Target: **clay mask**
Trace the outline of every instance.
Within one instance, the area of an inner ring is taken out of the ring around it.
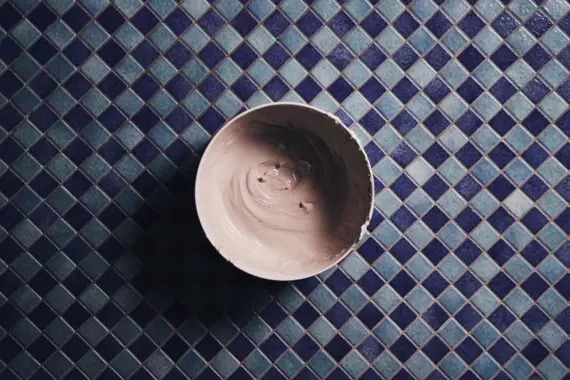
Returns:
[[[232,122],[218,133],[206,151],[199,168],[196,193],[198,211],[208,237],[221,254],[237,266],[257,276],[275,279],[301,278],[324,270],[344,256],[359,239],[370,214],[372,195],[371,175],[364,154],[350,133],[335,119],[311,108],[281,104],[250,111]]]

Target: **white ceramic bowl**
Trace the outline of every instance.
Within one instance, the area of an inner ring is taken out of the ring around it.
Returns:
[[[222,256],[242,270],[258,277],[274,280],[294,280],[313,276],[326,270],[343,259],[360,239],[371,217],[374,191],[370,163],[354,135],[334,116],[311,106],[292,103],[275,103],[250,109],[230,121],[216,133],[204,153],[197,173],[195,194],[198,215],[207,237]]]

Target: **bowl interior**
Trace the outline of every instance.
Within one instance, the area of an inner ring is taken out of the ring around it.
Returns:
[[[308,277],[324,271],[342,259],[359,240],[370,218],[373,199],[373,188],[371,170],[365,154],[353,135],[334,117],[313,107],[296,104],[279,103],[251,109],[227,123],[214,137],[204,153],[198,171],[196,185],[196,206],[201,223],[210,241],[222,255],[240,269],[259,277],[276,280],[290,280]]]

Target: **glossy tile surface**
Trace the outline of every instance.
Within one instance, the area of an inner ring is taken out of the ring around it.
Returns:
[[[563,0],[273,0],[181,0],[116,0],[0,0],[0,372],[1,379],[117,379],[121,378],[212,379],[379,379],[569,379],[570,335],[570,175],[570,79],[570,5]],[[374,168],[377,205],[367,234],[357,249],[337,267],[317,277],[292,283],[272,283],[250,278],[221,260],[202,234],[193,203],[193,182],[201,150],[222,124],[246,108],[274,101],[306,102],[336,114],[361,140]]]

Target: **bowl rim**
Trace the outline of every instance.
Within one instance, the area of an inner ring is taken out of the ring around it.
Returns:
[[[365,234],[373,213],[374,207],[374,197],[375,193],[372,167],[363,147],[354,132],[347,128],[337,116],[329,112],[320,109],[311,105],[293,102],[276,102],[260,105],[250,108],[229,120],[213,134],[205,149],[202,151],[198,168],[195,178],[194,193],[194,200],[199,221],[206,236],[209,241],[218,253],[235,267],[253,276],[267,280],[280,281],[292,281],[304,279],[320,274],[335,266],[349,255],[359,243]],[[244,265],[237,260],[232,260],[220,249],[215,244],[209,233],[208,229],[203,221],[201,216],[198,195],[198,188],[201,182],[199,179],[205,174],[201,174],[204,170],[204,160],[209,150],[219,136],[222,131],[241,118],[249,114],[264,108],[278,107],[289,106],[303,108],[313,112],[317,112],[328,117],[347,133],[355,140],[357,147],[367,166],[369,175],[371,192],[369,210],[368,214],[361,228],[361,233],[358,240],[354,244],[347,248],[345,252],[323,267],[297,274],[279,274],[275,272],[260,270]]]

